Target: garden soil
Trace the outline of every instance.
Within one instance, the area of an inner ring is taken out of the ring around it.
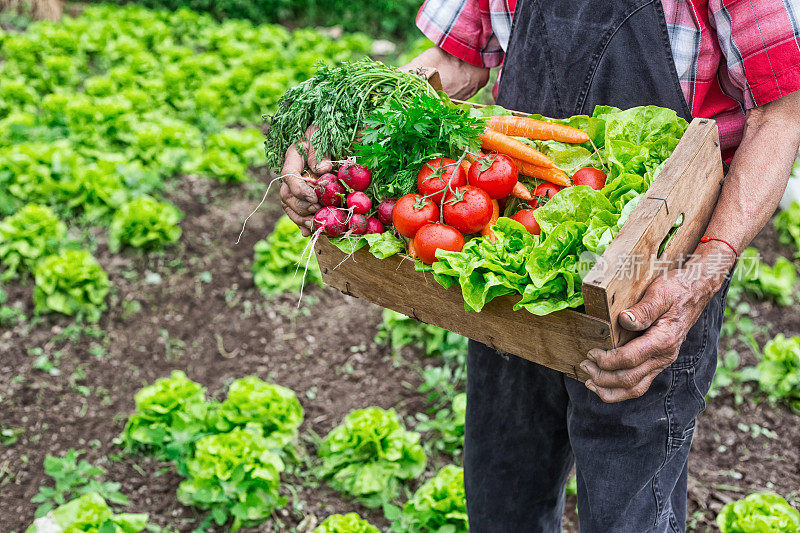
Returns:
[[[382,313],[378,307],[321,287],[308,287],[300,305],[295,294],[266,299],[255,289],[250,271],[254,243],[269,234],[281,211],[274,195],[248,225],[242,243],[234,244],[244,217],[257,205],[260,191],[220,185],[186,176],[175,182],[168,196],[186,213],[180,244],[162,254],[108,253],[104,231],[97,231],[95,255],[113,280],[109,308],[96,328],[85,327],[81,335],[66,318],[33,319],[11,329],[0,330],[0,428],[25,428],[16,443],[0,446],[0,532],[22,532],[31,523],[36,505],[30,501],[40,487],[52,485],[42,466],[45,455],[62,455],[69,447],[87,451],[83,457],[108,470],[105,479],[118,482],[131,501],[125,511],[150,513],[150,522],[182,532],[192,531],[205,515],[176,501],[176,491],[181,479],[170,465],[147,457],[126,454],[115,441],[134,407],[133,396],[143,386],[179,368],[208,389],[210,396],[220,398],[231,380],[252,374],[294,389],[307,413],[301,431],[301,458],[313,465],[314,445],[352,409],[375,405],[395,408],[408,417],[430,408],[417,391],[422,354],[409,350],[398,357],[374,341]],[[712,400],[698,422],[690,466],[688,519],[692,529],[709,532],[720,506],[754,491],[771,490],[800,500],[800,414],[747,397],[737,405],[733,394],[727,392]],[[382,529],[389,525],[380,511],[369,510],[323,486],[299,468],[284,478],[282,489],[290,503],[274,513],[274,519],[251,531],[309,531],[330,513],[357,511]],[[800,334],[798,307],[789,310],[756,303],[753,318],[766,326],[760,343],[779,332]],[[789,256],[792,251],[779,245],[771,227],[760,234],[755,244],[771,261],[777,253]],[[32,317],[30,282],[6,288],[10,303],[21,302]],[[578,531],[574,497],[568,499],[564,530]],[[49,373],[34,367],[44,354],[57,367]],[[449,459],[435,457],[425,475],[429,477]],[[754,361],[743,343],[737,344],[745,360]]]

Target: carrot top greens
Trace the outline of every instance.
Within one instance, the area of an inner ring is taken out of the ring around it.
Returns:
[[[285,152],[294,143],[304,138],[305,131],[312,123],[320,127],[311,140],[311,146],[318,153],[328,155],[337,161],[352,154],[352,147],[365,118],[374,110],[390,100],[406,106],[420,94],[434,95],[435,91],[423,77],[406,73],[367,58],[355,62],[344,62],[335,67],[321,66],[313,77],[286,92],[279,102],[277,112],[269,118],[269,129],[266,142],[266,153],[268,165],[277,172],[282,165]]]

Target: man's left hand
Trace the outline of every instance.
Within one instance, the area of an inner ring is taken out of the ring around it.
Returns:
[[[581,366],[591,377],[585,384],[605,402],[617,402],[642,396],[649,388],[656,376],[676,360],[681,346],[688,333],[714,294],[721,286],[724,273],[708,273],[705,268],[689,268],[671,271],[653,282],[637,304],[619,314],[619,324],[629,331],[644,331],[644,333],[621,347],[609,350],[595,349],[590,351]],[[704,257],[696,260],[706,262]]]

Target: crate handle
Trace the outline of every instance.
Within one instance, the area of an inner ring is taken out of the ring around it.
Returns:
[[[639,301],[650,283],[668,269],[679,267],[694,250],[707,225],[721,189],[722,169],[718,131],[715,121],[696,119],[689,126],[680,142],[651,186],[644,201],[639,203],[595,266],[583,279],[582,290],[586,314],[610,323],[613,345],[618,346],[630,340],[635,334],[623,329],[618,323],[618,313]]]
[[[683,225],[685,217],[684,213],[680,213],[677,218],[675,222],[666,235],[659,246],[657,256],[660,259],[666,250],[669,245],[673,240],[675,236],[679,230]]]

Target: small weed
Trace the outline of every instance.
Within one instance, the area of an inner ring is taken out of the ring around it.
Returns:
[[[32,498],[31,502],[40,504],[35,513],[35,518],[40,518],[56,507],[65,503],[75,497],[92,492],[96,492],[109,502],[119,505],[129,505],[129,499],[119,492],[120,483],[105,481],[100,477],[107,472],[103,469],[77,457],[84,452],[69,449],[63,457],[47,456],[44,461],[44,468],[47,475],[53,478],[55,487],[43,486],[39,487],[39,493]]]

